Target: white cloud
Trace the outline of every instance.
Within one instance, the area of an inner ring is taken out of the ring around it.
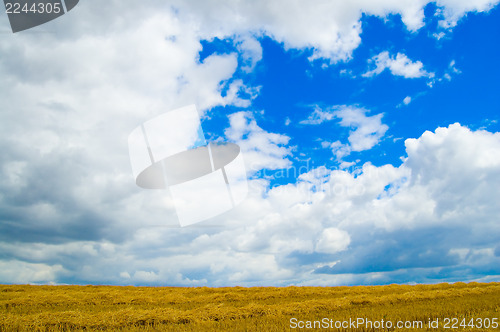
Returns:
[[[429,87],[433,87],[436,82],[450,81],[452,80],[454,76],[462,74],[461,70],[456,67],[456,65],[455,60],[451,60],[448,66],[440,77],[432,77],[432,79],[427,83]]]
[[[452,28],[457,25],[457,22],[469,12],[483,12],[488,11],[498,4],[499,0],[477,0],[473,1],[461,0],[437,0],[437,5],[441,7],[440,15],[442,18],[439,23],[442,27],[447,29]]]
[[[349,107],[343,107],[335,111],[335,116],[341,119],[340,124],[342,127],[355,128],[350,131],[348,139],[353,151],[361,151],[370,149],[378,143],[388,129],[388,126],[382,123],[383,114],[381,113],[370,116],[366,116],[367,110],[361,108]]]
[[[316,125],[336,119],[340,120],[338,124],[343,127],[350,128],[348,139],[349,144],[343,143],[337,141],[330,143],[323,141],[322,146],[331,148],[334,154],[339,160],[345,156],[349,155],[353,151],[362,151],[367,150],[378,144],[388,129],[388,126],[382,123],[383,113],[370,116],[366,115],[368,111],[364,109],[353,106],[340,105],[334,106],[324,110],[317,106],[307,119],[300,122],[301,124]]]
[[[240,37],[240,39],[237,43],[237,47],[241,54],[244,60],[245,64],[242,69],[247,72],[251,72],[254,68],[257,63],[262,59],[263,54],[263,50],[261,45],[259,41],[254,37],[246,35],[247,36]]]
[[[438,40],[440,40],[446,36],[446,33],[442,31],[438,33],[433,33],[433,35],[432,36]]]
[[[321,236],[316,244],[316,251],[323,253],[331,253],[331,254],[339,252],[346,250],[351,241],[348,233],[339,229],[335,228],[327,228],[322,232]]]
[[[311,274],[313,260],[337,261],[340,272],[366,271],[365,246],[374,251],[393,233],[391,245],[398,246],[402,232],[408,228],[423,250],[440,245],[447,254],[461,238],[461,246],[479,254],[498,243],[496,218],[500,213],[497,202],[499,142],[498,134],[469,130],[456,124],[407,142],[408,159],[401,167],[364,165],[362,171],[334,170],[311,172],[294,183],[271,188],[265,179],[251,180],[249,197],[238,209],[212,222],[225,227],[177,229],[177,218],[169,196],[136,188],[131,174],[126,143],[129,132],[145,120],[173,108],[195,102],[203,112],[214,106],[234,105],[244,107],[250,105],[255,89],[232,77],[239,67],[254,66],[261,56],[258,40],[251,36],[266,35],[290,48],[311,49],[313,59],[346,60],[360,43],[362,12],[382,17],[399,13],[412,32],[421,26],[424,1],[342,2],[325,1],[294,3],[287,1],[229,2],[223,6],[213,1],[176,1],[174,11],[163,1],[140,2],[111,0],[107,2],[87,0],[69,14],[38,29],[44,33],[7,34],[0,39],[0,105],[1,111],[0,202],[1,282],[16,283],[41,282],[200,285],[320,283],[329,284],[383,279],[384,273],[368,273],[364,276]],[[249,112],[233,113],[226,135],[240,144],[252,167],[276,169],[289,166],[289,136],[264,130]],[[318,115],[320,122],[335,119],[352,131],[342,146],[359,150],[371,147],[381,139],[388,128],[381,123],[382,114],[370,116],[363,110],[345,107]],[[231,38],[244,54],[242,64],[237,54],[213,55],[199,62],[200,40],[217,38]],[[470,9],[489,8],[493,2],[473,1],[471,6],[442,3],[455,19]],[[350,235],[339,237],[338,247],[326,245],[332,234],[324,234],[324,229],[340,229]],[[405,268],[412,269],[411,263],[398,256],[385,267],[388,272],[401,266],[394,263],[398,257]],[[442,241],[423,243],[432,233],[445,237]],[[495,257],[484,254],[480,258],[492,263]],[[476,239],[484,239],[484,248],[478,248]],[[418,249],[408,255],[419,261]],[[419,262],[435,268],[440,262]],[[408,248],[400,245],[401,254],[408,254]],[[359,262],[359,266],[345,266],[346,262]],[[440,227],[448,227],[449,239]]]
[[[400,103],[395,107],[399,108],[409,105],[414,99],[415,98],[419,96],[419,94],[417,94],[416,97],[413,98],[409,96],[406,96],[401,103]]]
[[[462,72],[455,66],[456,64],[455,60],[452,60],[449,65],[449,67],[450,71],[454,73],[459,74]]]
[[[324,110],[320,107],[318,105],[314,105],[314,110],[309,116],[306,120],[303,120],[299,122],[300,124],[311,125],[317,125],[322,123],[326,121],[330,121],[334,119],[335,115],[333,111],[328,110]]]
[[[225,134],[228,139],[238,144],[242,151],[248,172],[253,173],[263,169],[269,169],[271,170],[285,168],[291,165],[291,161],[287,158],[291,153],[291,148],[287,146],[290,139],[288,136],[275,133],[268,132],[259,127],[252,113],[248,112],[237,112],[229,116],[230,123],[230,127],[225,130]]]
[[[195,19],[200,30],[210,36],[214,35],[221,38],[236,35],[245,35],[250,32],[267,36],[284,43],[286,48],[303,49],[308,49],[312,50],[311,60],[323,58],[335,62],[350,59],[353,50],[361,44],[361,26],[360,19],[363,14],[372,15],[385,18],[392,14],[401,15],[402,20],[409,31],[415,32],[424,25],[424,13],[423,8],[432,1],[420,0],[410,0],[396,1],[392,0],[374,1],[366,0],[345,2],[337,1],[317,0],[305,2],[275,1],[271,3],[265,0],[228,2],[222,7],[216,0],[202,1],[195,0],[187,1],[176,0],[175,5],[179,10],[182,19]],[[444,22],[454,22],[470,12],[487,10],[495,4],[497,0],[477,0],[465,2],[458,2],[450,0],[437,2],[443,8]]]
[[[328,147],[332,150],[332,152],[338,161],[341,161],[343,157],[349,156],[352,151],[352,147],[348,144],[344,144],[337,140],[331,143],[325,145]]]
[[[452,60],[449,65],[447,70],[444,76],[445,79],[450,80],[452,79],[452,75],[458,75],[462,73],[461,70],[456,67],[456,65],[455,60]]]
[[[424,70],[422,62],[418,61],[414,62],[408,58],[405,54],[399,53],[395,56],[390,56],[388,51],[384,51],[373,57],[369,60],[369,63],[374,63],[375,68],[366,72],[361,76],[370,77],[381,74],[385,69],[389,69],[392,74],[396,76],[402,76],[406,78],[434,77],[434,73],[430,73]]]
[[[249,198],[233,213],[217,221],[228,227],[182,229],[159,227],[141,229],[121,243],[101,245],[99,240],[82,243],[42,245],[30,243],[3,245],[2,252],[17,264],[5,262],[1,274],[3,282],[15,282],[20,274],[25,282],[81,280],[87,282],[186,285],[284,285],[291,283],[323,285],[363,283],[408,282],[408,277],[417,282],[430,282],[438,269],[449,269],[460,280],[473,280],[499,262],[493,253],[498,242],[497,217],[500,213],[496,194],[500,185],[498,174],[500,167],[500,134],[483,131],[472,131],[457,124],[405,141],[408,157],[400,167],[364,165],[362,169],[350,171],[321,168],[302,175],[297,183],[270,188],[260,180],[251,180]],[[240,129],[248,126],[248,115],[242,114]],[[68,258],[68,252],[78,256],[78,265]],[[52,262],[58,262],[62,266],[51,270]],[[147,205],[143,208],[150,217]],[[461,238],[458,248],[456,238]]]
[[[35,264],[17,260],[3,261],[0,261],[0,281],[5,282],[20,284],[47,283],[51,283],[58,278],[58,276],[65,272],[64,268],[59,264],[52,265],[44,264]]]

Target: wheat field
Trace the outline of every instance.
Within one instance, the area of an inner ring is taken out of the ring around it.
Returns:
[[[361,331],[390,330],[475,331],[498,330],[491,322],[498,321],[500,314],[500,283],[456,283],[446,284],[409,286],[404,285],[342,287],[259,287],[247,288],[239,287],[217,288],[136,287],[106,286],[52,286],[0,285],[0,331],[233,331],[260,331],[313,330],[306,325],[326,319],[330,321],[330,325],[322,330]],[[363,319],[367,321],[420,321],[424,325],[401,329],[395,327],[382,329],[375,326],[335,326],[333,322],[346,322],[350,320]],[[451,328],[445,329],[443,325],[446,318],[473,324]],[[431,321],[439,321],[439,328],[431,326]],[[479,319],[490,326],[478,326]]]

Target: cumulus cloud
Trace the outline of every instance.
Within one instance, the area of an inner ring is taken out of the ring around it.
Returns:
[[[316,244],[316,251],[323,253],[328,253],[332,254],[346,250],[350,242],[350,237],[348,233],[344,231],[340,230],[336,228],[326,228],[322,233],[319,239]]]
[[[344,61],[351,58],[352,51],[360,45],[362,28],[360,20],[363,14],[385,18],[393,14],[400,15],[403,22],[409,31],[418,31],[424,24],[424,7],[432,1],[423,0],[417,1],[412,0],[396,1],[352,1],[347,3],[339,1],[328,1],[322,0],[290,2],[285,0],[269,2],[264,0],[260,0],[249,2],[242,1],[226,3],[223,7],[216,0],[204,1],[185,1],[175,0],[174,5],[179,11],[182,19],[195,19],[197,26],[207,34],[209,40],[213,34],[218,37],[228,37],[234,35],[246,35],[248,31],[258,35],[268,36],[279,42],[284,43],[287,49],[306,49],[312,52],[309,60],[325,59],[331,62]],[[493,7],[498,1],[494,0],[478,0],[466,2],[444,1],[438,1],[442,15],[441,25],[451,27],[462,17],[469,12],[486,11]]]
[[[201,229],[182,230],[160,228],[144,229],[122,244],[103,245],[95,242],[47,245],[23,244],[23,251],[17,250],[17,245],[3,245],[2,251],[17,261],[26,261],[30,264],[54,264],[54,280],[65,281],[64,276],[77,273],[84,280],[96,281],[104,270],[109,282],[197,285],[202,284],[287,284],[298,278],[307,283],[366,282],[372,273],[383,273],[373,282],[382,282],[400,269],[416,269],[421,272],[412,275],[415,281],[428,281],[439,271],[455,274],[458,279],[472,278],[486,267],[490,268],[499,259],[494,254],[498,238],[496,218],[499,212],[495,200],[498,183],[500,136],[486,131],[473,131],[456,124],[406,141],[408,157],[401,167],[364,165],[357,175],[346,170],[312,171],[301,177],[297,184],[280,186],[261,192],[253,192],[238,213],[227,217],[238,219],[245,227],[205,230]],[[19,265],[10,264],[3,271],[4,280],[9,280]],[[64,259],[65,255],[76,251],[79,256],[79,264],[72,264]],[[189,244],[179,248],[170,239],[181,238]],[[57,270],[55,262],[64,262],[65,271]],[[337,278],[337,274],[350,274],[349,279]],[[477,238],[482,238],[481,245],[477,245]],[[461,239],[459,247],[456,241],[457,236]],[[255,189],[259,183],[250,185]]]
[[[491,274],[499,259],[495,254],[498,241],[497,218],[500,212],[495,198],[499,184],[500,154],[500,134],[483,131],[472,131],[457,123],[406,141],[407,157],[401,166],[386,165],[378,167],[368,163],[356,171],[316,169],[300,176],[297,183],[269,188],[263,179],[251,180],[249,198],[233,213],[221,218],[237,222],[233,227],[180,229],[155,226],[140,229],[124,241],[115,243],[96,240],[83,242],[40,244],[34,242],[8,243],[6,238],[2,238],[3,266],[1,275],[3,282],[16,282],[18,273],[22,272],[27,282],[98,282],[136,284],[202,285],[323,284],[381,283],[397,280],[401,282],[431,282],[438,276],[448,275],[447,280],[474,280],[486,269]],[[248,128],[249,114],[237,114],[234,121],[241,120],[242,128]]]
[[[237,92],[244,87],[238,80],[229,81],[238,65],[235,54],[209,56],[200,64],[198,57],[201,46],[199,38],[191,25],[179,21],[171,11],[165,11],[160,16],[154,8],[136,11],[137,17],[130,20],[129,25],[111,30],[90,29],[85,32],[61,29],[61,34],[21,34],[15,38],[2,38],[0,70],[2,78],[1,101],[3,129],[1,135],[3,153],[0,158],[2,175],[1,190],[10,194],[0,200],[2,215],[0,238],[22,237],[24,241],[60,242],[72,239],[85,240],[109,239],[120,242],[145,220],[154,224],[175,223],[176,217],[172,206],[165,208],[164,198],[155,197],[151,192],[136,193],[131,176],[126,141],[130,131],[145,120],[175,107],[197,102],[202,112],[216,105],[245,105]],[[90,8],[83,4],[82,15],[74,15],[75,26],[79,26],[90,17],[99,25],[99,19],[86,12]],[[140,206],[146,207],[153,215],[143,220]],[[227,94],[223,96],[221,83],[229,85]],[[66,24],[58,19],[54,24]],[[175,38],[165,39],[172,34]]]
[[[257,123],[251,112],[242,111],[229,115],[230,125],[225,131],[226,137],[239,145],[244,156],[246,166],[248,172],[253,173],[266,169],[272,170],[286,168],[291,165],[291,161],[287,157],[291,155],[291,147],[288,147],[290,137],[280,134],[267,132],[257,125]]]
[[[346,60],[360,43],[361,13],[383,17],[398,13],[412,32],[422,25],[424,1],[350,2],[231,2],[223,6],[213,1],[152,2],[87,0],[70,13],[40,28],[37,33],[26,33],[0,38],[0,103],[1,113],[0,150],[0,281],[7,283],[101,283],[179,285],[283,284],[302,283],[330,284],[381,281],[390,274],[374,279],[370,271],[420,267],[431,269],[449,267],[448,273],[472,279],[488,265],[497,267],[498,257],[490,254],[499,242],[496,222],[499,211],[495,199],[498,186],[498,134],[481,131],[473,132],[457,124],[406,142],[408,158],[401,167],[364,165],[357,173],[341,170],[312,171],[292,184],[272,187],[266,179],[251,179],[249,197],[239,208],[215,221],[225,227],[177,228],[176,212],[168,194],[137,190],[131,174],[126,143],[129,132],[145,120],[176,107],[195,103],[204,114],[216,106],[248,107],[256,90],[241,79],[233,79],[238,68],[252,68],[262,56],[258,37],[268,36],[290,48],[311,51],[311,59]],[[256,169],[289,167],[289,136],[267,131],[250,112],[244,111],[231,114],[226,136],[244,148],[244,156]],[[352,132],[344,146],[356,151],[374,146],[387,131],[380,114],[371,116],[362,110],[346,107],[321,115],[324,121],[335,119]],[[241,53],[215,54],[200,61],[201,41],[216,38],[231,38]],[[440,3],[455,21],[469,10],[487,10],[495,2],[475,1],[461,7],[452,2]],[[376,252],[380,243],[399,252],[383,266],[381,260],[368,262],[366,253]],[[426,252],[444,253],[447,262],[427,260]],[[405,258],[409,242],[425,240],[426,246],[415,246]],[[459,250],[469,250],[471,259],[460,260]],[[331,270],[310,272],[336,261]],[[360,274],[360,276],[330,276],[330,273]],[[475,266],[472,260],[481,257]]]
[[[251,36],[244,36],[239,38],[237,42],[237,47],[240,52],[241,53],[245,63],[242,69],[247,72],[251,72],[254,68],[257,63],[262,59],[263,53],[262,47],[259,41],[255,37]]]
[[[317,125],[335,119],[339,120],[338,124],[343,127],[350,129],[348,138],[349,144],[338,141],[331,143],[324,141],[322,143],[323,147],[327,147],[331,148],[334,154],[339,160],[348,155],[353,151],[362,151],[367,150],[378,144],[388,129],[388,126],[382,123],[383,113],[367,116],[368,110],[353,106],[340,105],[334,106],[324,110],[317,106],[307,119],[300,122],[301,124],[312,125]]]
[[[449,29],[454,27],[458,24],[456,23],[469,12],[483,12],[488,11],[496,5],[498,4],[499,0],[485,0],[467,1],[461,0],[457,1],[451,0],[438,0],[436,3],[441,9],[438,14],[441,19],[439,23],[443,28]]]
[[[53,265],[28,263],[24,261],[12,260],[3,261],[3,259],[0,263],[0,279],[3,282],[13,282],[21,284],[36,283],[49,284],[54,283],[65,270],[60,264]]]
[[[434,77],[434,73],[430,73],[424,70],[422,62],[418,61],[412,62],[405,54],[399,53],[395,56],[390,56],[389,51],[384,51],[373,57],[368,62],[374,64],[375,68],[364,73],[362,76],[366,77],[370,77],[381,74],[385,69],[389,69],[393,76],[402,76],[406,78]]]
[[[383,114],[382,113],[370,116],[366,115],[367,111],[365,109],[350,107],[342,107],[335,111],[335,115],[340,119],[340,125],[344,127],[353,128],[349,134],[348,140],[353,151],[361,151],[369,149],[378,143],[388,129],[388,126],[382,123]]]

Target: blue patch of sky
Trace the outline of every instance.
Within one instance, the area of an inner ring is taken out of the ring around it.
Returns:
[[[304,125],[299,123],[308,117],[316,105],[323,107],[335,105],[355,105],[370,110],[369,115],[384,113],[382,122],[390,127],[379,144],[370,150],[353,153],[344,160],[351,161],[359,160],[358,166],[368,161],[376,165],[391,164],[398,167],[401,163],[400,156],[405,156],[404,139],[418,137],[426,130],[434,131],[438,127],[458,122],[473,129],[485,128],[490,131],[500,131],[500,107],[498,54],[500,54],[500,7],[495,8],[488,13],[471,14],[461,20],[453,30],[439,40],[432,35],[441,32],[434,3],[425,7],[425,26],[416,32],[407,31],[399,16],[391,15],[385,20],[371,16],[362,16],[362,44],[353,52],[351,60],[324,67],[322,61],[308,62],[311,50],[285,50],[282,44],[267,37],[259,38],[263,51],[263,58],[250,74],[239,69],[230,81],[222,86],[224,95],[231,80],[242,79],[249,86],[261,86],[261,90],[249,109],[254,113],[259,126],[268,131],[291,136],[290,145],[296,147],[291,158],[297,170],[300,166],[304,170],[321,166],[335,169],[339,166],[330,149],[321,147],[321,140],[332,142],[338,140],[346,144],[350,128],[339,127],[337,119],[318,125]],[[389,70],[370,78],[360,76],[370,69],[368,60],[383,51],[388,51],[392,57],[401,52],[414,62],[421,61],[426,71],[435,73],[435,77],[407,78],[392,75]],[[222,137],[224,128],[228,126],[227,115],[244,109],[233,107],[219,107],[210,112],[210,119],[205,121],[203,125],[211,138]],[[200,53],[200,62],[210,55],[238,52],[232,39],[202,41],[203,49]],[[296,172],[277,171],[274,185],[295,182]],[[460,73],[455,72],[449,67],[452,60]],[[412,100],[407,106],[402,103],[407,95]],[[451,80],[445,79],[445,74],[450,74]],[[432,88],[428,84],[434,80]]]

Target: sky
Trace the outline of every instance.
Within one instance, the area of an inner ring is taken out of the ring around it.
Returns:
[[[497,0],[437,0],[275,1],[155,0],[86,0],[58,19],[26,31],[13,34],[4,10],[0,16],[0,284],[89,284],[179,286],[210,286],[365,285],[500,281],[500,96],[499,92],[500,10]],[[180,227],[174,204],[167,191],[142,189],[135,184],[128,153],[128,135],[142,123],[163,113],[195,103],[207,141],[239,144],[248,176],[248,198],[229,212],[189,227]]]

